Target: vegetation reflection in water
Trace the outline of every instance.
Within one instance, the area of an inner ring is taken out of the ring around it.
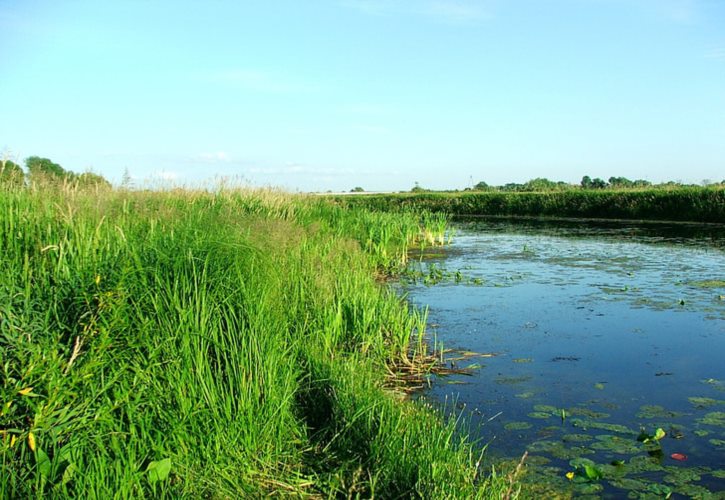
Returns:
[[[467,376],[453,375],[437,380],[422,398],[434,400],[453,399],[470,414],[471,430],[487,446],[489,459],[503,468],[514,467],[527,452],[525,481],[530,494],[543,495],[648,498],[680,497],[725,498],[725,368],[720,357],[725,350],[725,227],[717,226],[573,222],[482,220],[459,223],[456,238],[445,254],[421,255],[408,270],[406,290],[412,302],[429,307],[429,317],[444,348],[495,354],[484,360],[482,367]]]

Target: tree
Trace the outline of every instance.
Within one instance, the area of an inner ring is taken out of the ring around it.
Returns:
[[[76,176],[72,172],[66,171],[64,168],[47,158],[43,158],[36,156],[26,158],[25,163],[29,176],[33,179],[43,179],[59,181],[66,180],[71,180]]]
[[[607,183],[603,180],[599,178],[592,179],[586,174],[582,179],[581,183],[581,187],[585,189],[602,189],[607,187]]]
[[[361,187],[357,186],[350,190],[350,192],[362,192],[366,191]]]
[[[555,182],[545,178],[537,178],[530,180],[524,184],[522,190],[529,191],[552,191],[558,189],[558,184]]]
[[[110,188],[111,186],[110,182],[101,175],[88,171],[77,177],[77,181],[80,186],[89,187],[97,187]]]
[[[610,187],[615,188],[628,188],[633,187],[634,183],[630,180],[624,177],[610,177],[608,182],[609,182]]]
[[[0,183],[7,183],[16,185],[20,185],[24,183],[24,173],[21,167],[12,161],[10,160],[2,160],[0,163]]]
[[[425,189],[419,185],[419,184],[416,180],[415,185],[411,190],[411,192],[416,193],[424,192],[427,190]]]
[[[479,182],[473,186],[473,190],[480,191],[486,191],[490,190],[490,186],[485,182],[481,181]]]

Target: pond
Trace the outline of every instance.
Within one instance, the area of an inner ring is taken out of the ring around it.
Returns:
[[[454,406],[468,424],[465,430],[487,447],[486,465],[516,463],[527,451],[525,480],[530,495],[620,498],[725,498],[725,226],[649,224],[618,222],[510,220],[483,220],[457,222],[452,245],[429,252],[411,266],[403,286],[410,302],[429,309],[429,324],[438,344],[448,349],[446,363],[456,369],[472,367],[469,373],[434,377],[430,388],[418,397]]]

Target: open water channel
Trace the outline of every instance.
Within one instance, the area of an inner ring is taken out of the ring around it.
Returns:
[[[404,287],[410,302],[429,309],[429,321],[438,343],[448,350],[446,363],[455,368],[473,367],[469,373],[435,377],[421,397],[456,407],[470,427],[465,430],[487,447],[486,465],[517,460],[527,451],[525,482],[531,485],[530,495],[544,497],[646,498],[725,498],[725,226],[649,224],[620,222],[505,220],[458,221],[452,245],[413,264]]]

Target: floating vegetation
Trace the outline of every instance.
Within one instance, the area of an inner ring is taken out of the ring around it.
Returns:
[[[713,406],[725,404],[725,401],[704,397],[689,397],[688,399],[691,404],[697,408],[708,408]]]
[[[547,419],[552,417],[553,415],[549,413],[545,412],[532,412],[527,414],[528,417],[536,419]]]
[[[598,390],[604,390],[605,388],[605,384],[600,382],[599,382],[594,384],[594,388]]]
[[[661,406],[657,405],[644,405],[640,407],[640,411],[635,415],[639,418],[651,419],[658,418],[666,419],[673,418],[677,418],[682,416],[682,413],[667,410]]]
[[[719,391],[725,391],[725,384],[723,381],[712,378],[708,378],[710,379],[705,379],[701,380],[701,383],[705,384]]]
[[[725,427],[725,412],[710,412],[705,415],[701,418],[696,421],[702,424],[721,427]]]
[[[725,280],[705,280],[701,281],[696,281],[690,282],[687,284],[694,287],[703,288],[725,288]]]
[[[638,434],[624,425],[599,422],[590,420],[578,419],[572,419],[571,422],[574,427],[585,429],[596,429],[625,434],[636,435]]]
[[[578,361],[582,358],[575,356],[557,356],[551,359],[552,362],[569,361]]]
[[[493,379],[497,384],[508,385],[512,385],[524,383],[532,379],[532,376],[517,376],[519,377],[511,376],[503,376]]]
[[[521,430],[525,430],[529,429],[533,427],[533,425],[527,422],[510,422],[504,425],[505,430],[510,431]]]
[[[559,413],[559,409],[553,406],[549,405],[536,405],[533,407],[536,412],[544,412],[548,413],[555,414]]]
[[[521,399],[529,399],[535,396],[537,394],[531,391],[526,391],[528,392],[518,393],[520,394],[515,394],[515,397]]]
[[[562,442],[572,442],[576,443],[589,442],[593,440],[592,436],[585,434],[567,434],[562,437]]]
[[[586,417],[590,419],[600,419],[609,418],[610,414],[594,411],[589,408],[585,407],[572,407],[567,409],[568,414],[572,416],[581,416]]]
[[[724,448],[725,446],[725,440],[719,439],[711,439],[710,438],[709,443],[719,448]]]
[[[525,363],[529,363],[533,362],[533,359],[529,358],[516,358],[512,360],[515,363],[523,364]]]

